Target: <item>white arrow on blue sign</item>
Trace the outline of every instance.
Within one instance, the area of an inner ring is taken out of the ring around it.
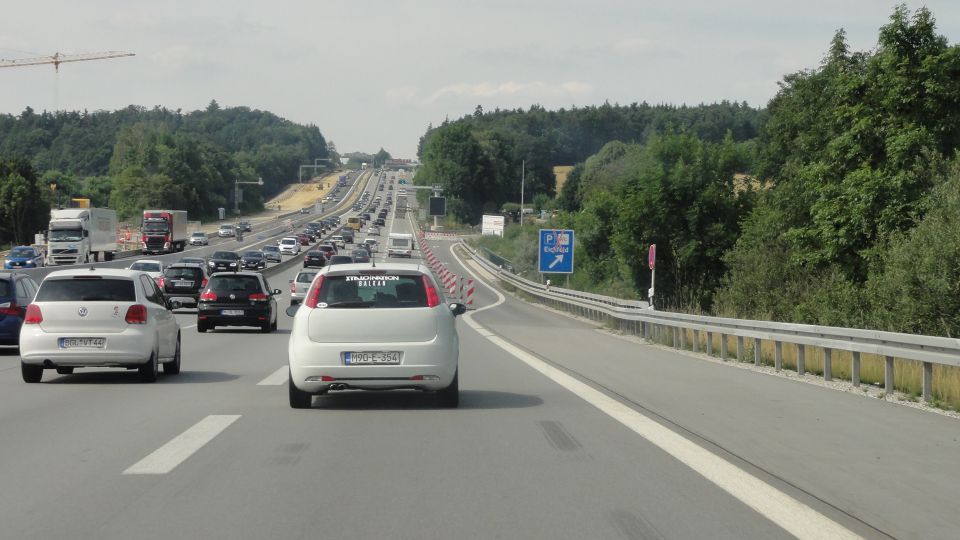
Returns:
[[[539,240],[539,273],[573,273],[573,262],[574,230],[541,229]]]

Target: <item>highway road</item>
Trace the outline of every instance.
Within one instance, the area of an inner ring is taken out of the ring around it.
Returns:
[[[48,372],[39,386],[21,382],[17,355],[0,356],[0,486],[0,538],[408,538],[412,539],[489,538],[739,539],[812,538],[956,538],[960,520],[955,510],[960,476],[960,430],[953,419],[717,364],[606,333],[588,321],[573,319],[479,285],[475,310],[459,320],[461,408],[443,410],[422,394],[342,392],[316,398],[312,410],[293,410],[288,406],[285,361],[290,319],[281,314],[279,331],[268,335],[236,328],[197,334],[192,310],[177,313],[183,332],[183,373],[141,385],[135,372],[96,369],[63,376]],[[454,242],[433,241],[434,250],[459,275],[479,270],[452,253]],[[298,267],[269,278],[272,286],[286,291],[279,305],[288,306],[287,285]],[[413,232],[410,220],[390,219],[387,232]]]

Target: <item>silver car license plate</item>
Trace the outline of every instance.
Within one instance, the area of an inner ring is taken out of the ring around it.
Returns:
[[[244,311],[242,310],[223,310],[222,309],[221,314],[225,316],[240,316],[244,315]]]
[[[88,348],[101,349],[105,348],[105,338],[101,337],[71,337],[67,338],[59,338],[59,347],[63,349],[74,348]]]
[[[193,285],[193,281],[175,281],[174,284],[175,287],[192,287]]]
[[[345,365],[381,365],[400,364],[401,354],[399,351],[371,351],[357,352],[352,351],[342,353]]]

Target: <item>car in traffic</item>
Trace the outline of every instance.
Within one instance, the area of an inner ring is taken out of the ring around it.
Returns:
[[[378,227],[382,227],[385,226],[385,218],[383,217],[378,217],[374,222]]]
[[[267,261],[262,252],[258,250],[251,250],[243,253],[241,257],[241,269],[262,270],[267,267]]]
[[[212,274],[216,272],[220,272],[231,271],[229,272],[239,271],[241,262],[239,253],[232,251],[216,251],[207,259],[207,268],[208,274]]]
[[[303,268],[312,267],[321,268],[326,266],[327,258],[323,251],[316,249],[305,252],[306,253],[303,260]]]
[[[388,235],[387,257],[403,257],[412,258],[413,248],[413,235],[404,233],[392,233]]]
[[[379,244],[377,240],[373,238],[366,238],[363,243],[367,249],[370,254],[377,253]]]
[[[201,292],[208,282],[203,265],[179,262],[171,265],[164,269],[162,277],[156,282],[168,301],[177,300],[183,305],[196,306]]]
[[[206,259],[198,257],[184,257],[177,261],[179,263],[192,264],[196,264],[202,267],[206,273]]]
[[[341,249],[345,248],[345,241],[343,235],[337,234],[339,235],[334,235],[330,237],[330,241],[333,242],[337,249]]]
[[[250,222],[248,221],[239,221],[236,226],[237,229],[243,232],[252,232],[252,226]]]
[[[198,309],[197,329],[201,334],[220,326],[256,326],[265,334],[277,329],[277,308],[275,296],[282,293],[279,289],[271,290],[266,279],[261,273],[242,271],[234,273],[221,272],[211,276],[206,287],[200,294]]]
[[[292,255],[300,254],[300,241],[295,237],[286,237],[279,240],[278,245],[281,254]]]
[[[20,336],[21,371],[23,380],[28,383],[40,383],[45,369],[55,369],[60,374],[71,374],[76,368],[93,367],[137,368],[142,382],[156,382],[161,363],[165,374],[175,374],[181,371],[180,327],[170,308],[180,307],[177,301],[168,302],[154,280],[143,272],[127,269],[85,268],[81,269],[54,271],[43,280],[33,301],[27,308]]]
[[[33,299],[38,289],[38,284],[29,276],[23,273],[11,272],[0,272],[0,345],[14,346],[19,345],[21,327],[22,327],[27,307]]]
[[[313,281],[301,305],[288,307],[287,313],[294,316],[288,347],[288,385],[289,403],[292,408],[310,408],[313,396],[341,390],[391,390],[408,389],[434,392],[442,406],[457,407],[459,403],[458,365],[459,344],[454,317],[465,312],[466,306],[458,303],[445,304],[442,293],[427,267],[417,264],[386,263],[373,268],[368,265],[346,264],[326,268]]]
[[[323,253],[328,261],[332,256],[337,254],[338,250],[336,246],[331,243],[327,242],[319,245],[317,249]]]
[[[266,245],[261,248],[261,252],[262,252],[266,261],[271,262],[276,262],[278,263],[282,261],[282,257],[281,255],[279,246],[270,245]]]
[[[352,255],[334,255],[328,260],[327,265],[328,267],[333,266],[339,264],[350,264],[354,262]]]
[[[345,243],[354,243],[355,235],[354,229],[347,227],[341,228],[340,234],[343,238]]]
[[[36,268],[44,266],[44,253],[40,248],[31,246],[19,246],[11,249],[4,260],[4,269]]]
[[[302,233],[297,235],[297,238],[301,246],[308,246],[312,243],[312,238],[307,234]]]
[[[220,224],[218,231],[218,237],[236,237],[236,231],[234,225],[230,224]]]
[[[356,249],[352,250],[350,255],[355,263],[368,263],[372,260],[370,254],[365,247],[361,249]]]
[[[318,272],[317,270],[303,270],[297,274],[293,280],[290,280],[290,291],[291,305],[299,304],[302,301],[314,278]]]
[[[130,270],[139,271],[147,273],[152,279],[159,279],[162,275],[164,267],[162,262],[159,260],[142,260],[144,259],[133,262],[128,268]]]
[[[209,245],[209,238],[205,232],[201,231],[191,233],[188,241],[190,245],[195,246],[204,246]]]
[[[379,236],[380,234],[380,230],[378,226],[374,225],[369,227],[368,226],[367,233],[368,235],[373,236]]]

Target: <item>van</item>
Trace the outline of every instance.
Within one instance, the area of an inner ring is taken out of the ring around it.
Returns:
[[[412,258],[413,244],[413,234],[395,233],[391,233],[388,238],[388,257],[403,257]]]

